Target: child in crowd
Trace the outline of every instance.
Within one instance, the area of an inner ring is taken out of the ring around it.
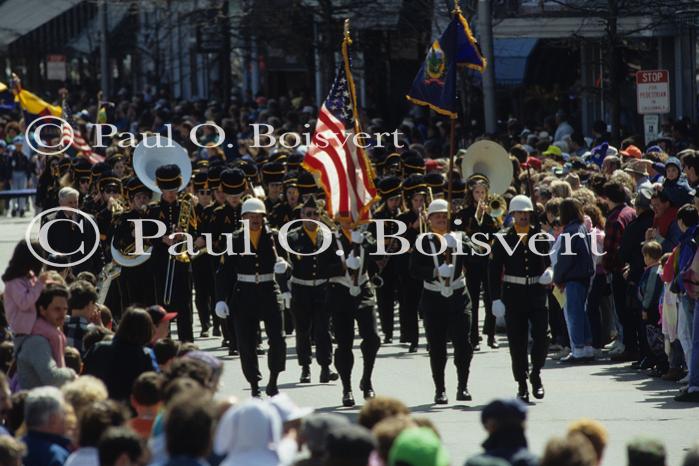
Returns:
[[[665,163],[665,178],[662,184],[662,189],[669,199],[673,207],[679,207],[686,204],[691,204],[693,201],[693,196],[692,189],[689,185],[686,179],[680,176],[682,171],[680,160],[675,157],[669,157]]]
[[[659,306],[663,288],[662,281],[659,274],[660,270],[660,260],[663,255],[661,244],[653,240],[643,244],[642,251],[644,262],[646,266],[638,286],[638,296],[642,306],[642,319],[648,345],[648,355],[638,363],[638,368],[646,370],[656,366],[665,373],[668,364],[664,349],[662,331],[659,324],[660,317],[659,312]]]
[[[161,393],[163,377],[155,372],[145,372],[140,375],[134,383],[130,400],[131,405],[137,415],[129,421],[129,425],[144,439],[149,439],[151,432],[153,423],[161,407]]]

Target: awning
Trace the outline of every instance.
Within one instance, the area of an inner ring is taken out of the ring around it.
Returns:
[[[67,47],[79,53],[86,54],[90,54],[98,48],[100,43],[99,40],[98,19],[96,15],[82,31],[77,37],[68,42]],[[129,5],[124,3],[117,3],[107,2],[107,28],[110,35],[127,16],[129,9]]]
[[[84,0],[6,0],[0,4],[0,18],[2,18],[2,25],[0,28],[0,50],[5,50],[10,44],[82,2]]]
[[[495,80],[498,85],[505,86],[515,86],[523,83],[528,59],[538,40],[533,38],[523,38],[519,39],[494,39]]]

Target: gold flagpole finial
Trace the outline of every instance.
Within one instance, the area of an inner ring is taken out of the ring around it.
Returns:
[[[459,0],[454,0],[454,8],[452,12],[454,14],[460,14],[461,12],[461,10]]]
[[[347,40],[351,40],[350,37],[350,22],[349,18],[348,18],[344,20],[344,38]]]

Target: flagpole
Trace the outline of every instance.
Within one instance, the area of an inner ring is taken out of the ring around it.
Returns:
[[[456,118],[450,118],[450,133],[449,156],[449,166],[447,176],[447,192],[448,212],[447,210],[448,218],[448,225],[451,225],[452,211],[452,196],[453,178],[452,174],[454,166],[455,150],[455,126]],[[460,13],[460,9],[459,0],[455,0],[454,5],[454,9],[451,13],[455,16]],[[455,76],[454,89],[458,89],[458,78],[460,73],[458,73],[455,66],[453,66],[454,74]]]

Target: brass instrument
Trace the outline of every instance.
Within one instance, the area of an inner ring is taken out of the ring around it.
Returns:
[[[487,197],[485,201],[481,201],[485,206],[480,215],[476,211],[476,220],[479,226],[482,224],[485,213],[486,213],[496,221],[500,220],[505,213],[506,209],[506,202],[503,197],[494,193],[490,193]]]
[[[121,268],[113,262],[111,262],[105,266],[99,274],[98,281],[96,286],[98,293],[97,304],[103,304],[106,300],[110,286],[112,281],[120,276]]]
[[[503,194],[511,184],[513,176],[513,170],[512,163],[506,150],[501,146],[493,141],[482,140],[473,144],[467,149],[461,165],[463,179],[467,179],[474,174],[482,174],[488,179],[489,191],[498,194]]]
[[[164,290],[164,294],[163,301],[165,305],[170,305],[174,283],[174,278],[176,263],[179,262],[188,264],[190,261],[186,248],[175,255],[170,254],[168,260]],[[193,210],[193,208],[189,200],[185,198],[180,200],[180,210],[177,224],[176,231],[185,232],[187,231]]]

